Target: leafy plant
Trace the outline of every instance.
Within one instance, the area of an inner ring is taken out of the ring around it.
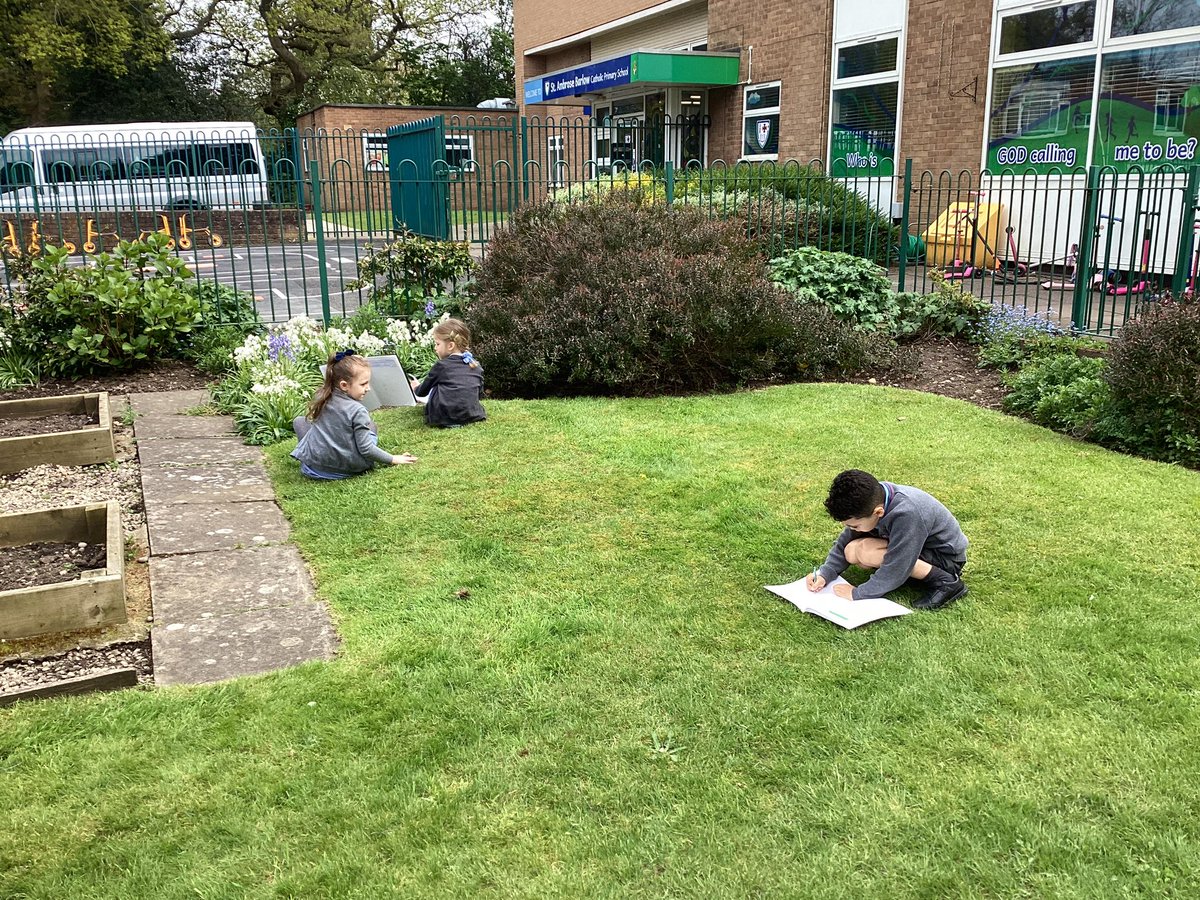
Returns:
[[[1105,417],[1112,401],[1111,393],[1104,377],[1105,361],[1099,358],[1083,357],[1069,352],[1037,357],[1005,379],[1010,391],[1003,400],[1006,411],[1026,416],[1039,424],[1082,438],[1093,437],[1098,422]]]
[[[97,370],[128,368],[137,363],[173,353],[199,320],[200,302],[189,288],[192,275],[181,260],[171,254],[165,235],[153,234],[140,241],[122,241],[112,253],[97,254],[90,265],[70,266],[67,249],[47,246],[42,256],[10,259],[9,266],[23,286],[26,309],[14,322],[13,345],[41,353],[45,367],[56,374],[74,375]]]
[[[347,289],[368,288],[370,301],[381,315],[411,319],[419,315],[434,316],[427,310],[431,299],[434,303],[447,292],[447,286],[453,294],[459,281],[474,272],[475,264],[467,243],[432,240],[406,231],[396,240],[380,248],[368,247],[365,256],[358,260],[359,277],[346,285]]]
[[[1110,350],[1108,376],[1117,409],[1126,421],[1128,434],[1126,448],[1155,459],[1178,462],[1195,467],[1200,466],[1200,302],[1189,296],[1175,300],[1169,296],[1147,308],[1137,319],[1127,323]]]
[[[773,281],[792,292],[806,302],[823,304],[839,319],[867,331],[891,331],[899,313],[899,306],[886,273],[868,260],[844,253],[824,251],[811,247],[801,247],[770,261],[770,276]]]

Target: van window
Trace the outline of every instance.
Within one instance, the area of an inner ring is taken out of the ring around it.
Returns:
[[[33,185],[33,155],[28,149],[17,147],[10,147],[0,150],[0,194],[9,192]]]
[[[187,177],[195,175],[214,176],[259,174],[260,169],[251,143],[247,142],[232,143],[201,143],[185,146],[175,145],[166,147],[150,145],[139,148],[136,161],[130,168],[133,177]]]
[[[85,147],[71,146],[53,146],[40,151],[47,182],[53,184],[68,182],[121,180],[127,177],[123,149],[117,146]]]

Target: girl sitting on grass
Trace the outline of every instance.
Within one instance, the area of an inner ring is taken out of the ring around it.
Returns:
[[[422,382],[410,378],[414,394],[419,398],[425,398],[425,417],[428,424],[439,427],[457,427],[487,419],[480,401],[483,394],[483,369],[470,351],[470,331],[459,319],[449,318],[435,325],[431,330],[438,359]]]
[[[310,403],[307,417],[297,417],[292,423],[300,441],[290,455],[299,460],[302,474],[313,479],[338,480],[367,471],[376,464],[397,465],[418,462],[417,458],[407,453],[394,456],[378,447],[377,427],[361,401],[370,389],[371,369],[367,360],[347,349],[334,354],[327,362],[324,382]]]

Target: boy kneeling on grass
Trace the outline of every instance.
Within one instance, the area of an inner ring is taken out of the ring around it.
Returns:
[[[909,578],[920,581],[930,590],[911,605],[918,610],[938,610],[968,593],[960,575],[966,563],[967,539],[956,519],[943,504],[926,492],[910,486],[881,482],[863,470],[846,470],[834,478],[825,505],[830,516],[845,526],[820,568],[805,579],[810,591],[818,591],[852,564],[876,570],[866,582],[856,587],[845,584],[834,585],[834,593],[848,600],[879,597],[904,585]]]

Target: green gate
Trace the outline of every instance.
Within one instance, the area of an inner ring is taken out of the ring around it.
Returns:
[[[449,213],[449,198],[443,117],[436,116],[387,128],[387,140],[393,226],[396,230],[403,228],[431,239],[448,240],[450,236]]]

